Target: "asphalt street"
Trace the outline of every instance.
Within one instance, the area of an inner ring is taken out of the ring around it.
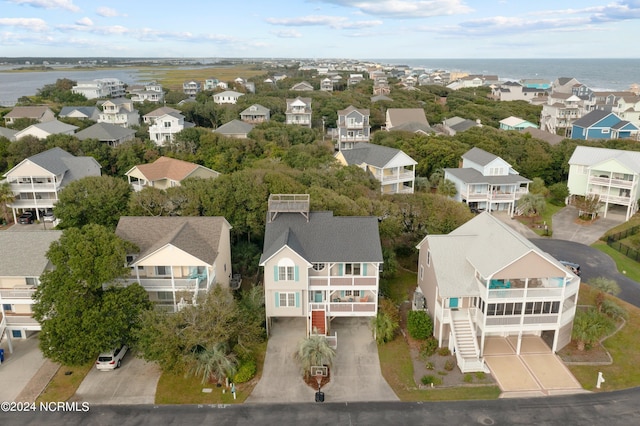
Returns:
[[[0,413],[0,421],[3,426],[16,425],[37,425],[44,424],[48,426],[91,425],[193,425],[200,424],[223,425],[277,425],[281,426],[314,425],[364,425],[368,426],[389,425],[578,425],[606,424],[610,426],[640,424],[640,406],[636,403],[640,398],[640,387],[621,391],[539,398],[505,399],[486,401],[470,401],[407,403],[395,402],[271,404],[247,404],[224,406],[199,405],[175,406],[155,406],[149,405],[127,406],[90,406],[88,412],[40,412]]]
[[[539,238],[529,240],[534,244],[557,259],[578,263],[581,267],[581,280],[588,283],[589,279],[599,277],[605,277],[615,280],[621,288],[621,292],[617,297],[640,308],[640,284],[618,272],[617,268],[613,260],[606,254],[594,248],[580,243],[564,240]]]

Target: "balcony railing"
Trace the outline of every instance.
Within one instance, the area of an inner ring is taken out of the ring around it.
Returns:
[[[310,286],[334,287],[343,286],[369,286],[376,287],[378,282],[377,277],[373,276],[329,276],[331,277],[323,276],[318,277],[310,276],[309,281]]]
[[[170,291],[174,288],[178,290],[191,290],[195,289],[197,284],[200,284],[200,289],[202,289],[202,284],[206,280],[195,278],[175,278],[173,281],[173,285],[171,278],[152,278],[140,277],[139,281],[134,278],[128,278],[124,280],[126,285],[129,285],[138,282],[148,291]]]
[[[383,175],[382,178],[382,182],[397,181],[411,180],[415,178],[415,176],[413,172],[399,172],[401,173],[387,174]],[[381,175],[377,174],[376,179],[380,180],[380,176]]]
[[[604,177],[594,176],[590,176],[587,183],[598,185],[629,189],[633,187],[634,182],[630,180],[619,179]]]
[[[35,291],[35,288],[18,288],[8,289],[0,289],[0,299],[6,303],[10,299],[27,299],[27,300],[31,299]]]
[[[29,192],[54,192],[59,189],[60,184],[50,183],[10,183],[10,188],[14,193]]]
[[[7,327],[17,327],[31,329],[40,329],[40,323],[33,318],[31,314],[8,314],[8,312],[5,316],[6,324]]]
[[[364,142],[369,140],[369,136],[362,135],[356,136],[341,135],[338,139],[342,142]]]
[[[631,204],[632,200],[630,196],[618,196],[603,194],[595,192],[589,191],[588,195],[592,195],[593,196],[598,195],[600,202],[607,202],[615,204],[623,205],[627,205]]]

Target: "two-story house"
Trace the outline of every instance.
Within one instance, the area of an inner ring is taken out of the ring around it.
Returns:
[[[572,123],[583,115],[583,108],[584,100],[571,93],[559,92],[553,92],[547,97],[547,102],[542,105],[540,124],[540,128],[551,133],[564,135],[568,137],[571,130]]]
[[[263,253],[259,263],[264,269],[264,283],[267,329],[271,328],[272,319],[280,317],[294,317],[305,318],[307,323],[307,334],[329,335],[331,319],[338,317],[376,317],[378,308],[379,277],[383,262],[377,217],[336,217],[330,211],[314,212],[309,211],[309,194],[271,194],[268,203],[268,214],[265,232]]]
[[[188,304],[197,304],[199,296],[205,294],[215,285],[229,287],[232,277],[230,238],[231,226],[224,217],[133,217],[125,216],[120,218],[115,233],[121,238],[134,244],[140,250],[128,254],[126,261],[131,268],[131,276],[123,282],[127,284],[138,282],[149,294],[149,298],[160,308],[174,313]]]
[[[46,254],[52,242],[56,241],[61,237],[62,231],[44,230],[35,231],[5,231],[0,233],[0,297],[0,341],[5,331],[9,338],[7,340],[11,351],[11,338],[26,338],[35,332],[41,330],[40,324],[32,317],[33,294],[39,284],[42,273],[52,269],[52,265],[47,258]]]
[[[264,122],[270,121],[270,109],[258,104],[254,104],[244,110],[240,114],[240,119],[244,122],[252,124],[258,124]]]
[[[201,83],[197,81],[193,80],[189,81],[187,81],[183,83],[183,93],[188,96],[191,97],[195,97],[202,90]]]
[[[622,119],[615,113],[597,109],[590,112],[573,122],[571,136],[572,139],[588,140],[599,139],[616,139],[629,138],[637,140],[639,131],[638,127],[632,123]]]
[[[522,176],[508,163],[501,158],[476,147],[462,155],[462,168],[445,168],[444,178],[454,182],[456,189],[455,200],[466,203],[472,210],[506,211],[513,216],[517,200],[527,193],[530,180]]]
[[[112,98],[124,97],[126,92],[124,82],[115,78],[104,78],[87,81],[78,81],[76,85],[72,87],[71,91],[75,94],[80,94],[84,96],[88,99],[103,98],[111,97]]]
[[[337,127],[338,149],[340,150],[353,148],[358,143],[365,142],[369,142],[370,134],[370,123],[369,121],[370,113],[369,109],[358,109],[351,105],[345,109],[337,111],[338,116]]]
[[[139,124],[139,113],[134,107],[133,103],[130,99],[124,98],[117,98],[108,100],[102,103],[102,111],[99,115],[98,122],[102,122],[128,127]]]
[[[433,334],[441,347],[446,345],[456,356],[458,365],[462,372],[484,371],[485,367],[483,358],[486,339],[491,336],[512,337],[517,339],[517,354],[524,336],[546,336],[551,352],[557,352],[570,342],[580,283],[580,279],[555,259],[488,212],[484,212],[446,235],[428,235],[419,243],[418,286],[426,300],[426,307],[434,322]]]
[[[129,88],[129,92],[131,96],[131,100],[134,102],[146,102],[158,103],[164,101],[164,93],[163,89],[161,85],[155,82],[151,82],[140,86]]]
[[[167,145],[175,140],[175,135],[184,129],[194,127],[196,124],[185,121],[185,117],[181,114],[177,112],[168,112],[168,113],[155,117],[152,124],[148,128],[150,139],[158,145],[158,146]]]
[[[328,92],[332,92],[333,90],[333,82],[329,77],[322,79],[320,85],[320,90],[323,91]]]
[[[374,178],[380,182],[382,194],[413,193],[415,184],[415,169],[416,161],[399,149],[362,142],[357,144],[352,149],[343,149],[335,154],[335,158],[343,165],[356,165],[371,174]]]
[[[180,114],[182,112],[177,109],[165,106],[163,106],[152,111],[142,116],[143,122],[148,125],[152,125],[157,118],[170,113],[176,113]]]
[[[100,165],[92,156],[77,157],[57,147],[32,156],[25,159],[15,166],[4,175],[15,196],[13,203],[7,204],[12,210],[15,223],[17,214],[26,211],[34,212],[38,221],[42,212],[53,208],[58,198],[59,191],[71,182],[89,176],[100,176]]]
[[[177,159],[162,156],[153,162],[154,163],[137,165],[133,167],[125,173],[129,183],[135,191],[139,191],[148,186],[164,190],[171,187],[180,186],[181,182],[186,179],[191,177],[206,179],[216,178],[221,174],[213,170],[197,164]]]
[[[285,113],[286,117],[286,124],[294,124],[311,128],[312,119],[311,98],[296,97],[295,99],[286,99],[287,108]]]
[[[216,104],[236,104],[239,98],[245,94],[243,93],[231,90],[227,90],[222,92],[216,93],[213,95],[213,99]]]
[[[639,182],[640,178],[640,152],[582,146],[577,146],[569,160],[568,188],[571,196],[592,196],[597,195],[602,205],[602,211],[605,217],[612,206],[621,206],[625,209],[626,221],[638,211],[638,200],[640,196]]]

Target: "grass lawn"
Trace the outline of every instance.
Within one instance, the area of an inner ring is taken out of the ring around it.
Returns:
[[[544,212],[539,216],[534,217],[516,216],[519,221],[528,227],[537,234],[541,236],[545,236],[546,232],[544,228],[545,222],[549,231],[549,236],[552,235],[553,230],[553,226],[552,219],[553,215],[564,207],[552,204],[547,202]]]
[[[637,282],[640,282],[640,264],[610,247],[603,241],[598,241],[590,245],[593,247],[607,254],[613,259],[617,266],[618,271],[624,274],[631,279]]]
[[[93,366],[95,361],[91,361],[85,365],[76,367],[61,366],[58,370],[41,395],[37,398],[36,402],[51,402],[66,401],[70,399],[75,393],[83,380]],[[71,372],[71,374],[66,373]]]
[[[413,292],[417,285],[417,273],[400,268],[399,268],[396,273],[395,277],[391,279],[385,279],[386,283],[381,283],[381,287],[388,289],[388,295],[397,305],[407,300],[412,300]]]
[[[261,377],[267,345],[266,341],[258,348],[256,356],[257,372],[255,377],[248,382],[236,385],[236,401],[228,389],[223,386],[219,387],[211,383],[202,384],[200,378],[189,375],[163,372],[159,380],[156,391],[155,404],[231,404],[244,402],[251,393]],[[211,393],[205,393],[201,390],[205,388],[212,389]]]
[[[609,352],[613,359],[613,364],[600,366],[582,366],[570,365],[569,368],[585,389],[598,392],[623,389],[640,386],[640,370],[638,366],[640,362],[640,342],[637,331],[640,327],[640,309],[636,307],[618,299],[614,299],[616,303],[624,307],[629,313],[629,317],[625,326],[618,332],[604,341],[603,345]],[[596,292],[587,285],[582,283],[579,298],[579,304],[593,304]],[[600,389],[596,389],[596,381],[598,372],[602,372],[606,381]]]
[[[474,385],[445,388],[437,388],[422,390],[417,387],[413,379],[413,367],[409,347],[402,336],[398,336],[394,341],[378,346],[378,350],[382,372],[384,377],[401,401],[426,401],[488,399],[497,399],[501,392],[498,386],[480,386]]]

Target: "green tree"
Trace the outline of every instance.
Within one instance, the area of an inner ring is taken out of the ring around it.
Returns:
[[[294,354],[294,358],[300,363],[302,372],[306,376],[310,375],[311,366],[321,366],[326,365],[331,367],[335,358],[336,354],[335,350],[330,346],[325,336],[317,335],[312,335],[299,342],[296,352]]]
[[[386,343],[393,340],[397,331],[399,328],[399,323],[393,320],[390,316],[383,312],[378,312],[377,316],[372,319],[372,326],[375,330],[376,338],[377,343],[381,344]]]
[[[576,342],[578,350],[582,351],[596,343],[603,337],[615,329],[615,324],[610,318],[602,314],[596,309],[591,308],[587,310],[577,310],[574,320],[573,326],[572,337]]]
[[[170,216],[174,207],[166,191],[153,187],[146,186],[140,191],[132,193],[129,200],[128,210],[128,214],[132,216]]]
[[[615,280],[604,277],[597,277],[592,279],[588,283],[589,285],[598,291],[598,292],[595,298],[596,307],[600,313],[602,310],[602,305],[605,300],[605,294],[616,296],[620,293],[621,290],[619,285]]]
[[[45,357],[67,365],[79,365],[87,362],[98,353],[111,348],[119,343],[134,344],[133,337],[138,326],[140,313],[150,307],[146,291],[137,283],[126,287],[119,286],[119,279],[129,275],[129,270],[124,264],[125,255],[133,248],[102,225],[91,224],[80,229],[72,228],[64,231],[59,241],[52,243],[47,255],[54,268],[41,276],[40,283],[34,295],[33,317],[41,323],[40,347]]]
[[[438,193],[442,195],[450,198],[454,197],[457,193],[457,190],[454,182],[448,179],[444,179],[438,184],[437,191]]]
[[[3,182],[5,183],[0,184],[0,207],[2,211],[2,216],[4,223],[9,223],[11,218],[9,214],[9,209],[7,205],[12,203],[15,199],[15,196],[10,186],[7,182]]]
[[[587,216],[593,219],[597,214],[602,206],[599,195],[597,194],[592,194],[584,196],[577,196],[573,199],[573,203],[579,212],[579,216]]]
[[[548,194],[548,189],[546,188],[544,180],[538,177],[534,177],[529,185],[529,193],[534,194],[539,194],[545,196]]]
[[[228,346],[225,342],[221,342],[205,347],[198,348],[193,354],[193,364],[190,371],[195,376],[201,376],[201,383],[204,384],[208,382],[220,382],[225,380],[225,378],[232,377],[236,374],[237,368],[237,362],[234,354],[229,352]]]
[[[407,330],[411,336],[416,339],[426,339],[433,334],[433,322],[430,316],[424,311],[415,311],[411,310],[413,311],[409,311],[407,319]]]
[[[544,211],[546,204],[544,197],[540,194],[527,193],[522,196],[518,201],[516,209],[521,215],[532,217],[533,216],[541,214]]]
[[[108,176],[90,176],[72,182],[59,193],[59,199],[54,208],[54,215],[61,220],[60,228],[80,227],[92,223],[99,224],[114,230],[121,215],[126,214],[131,193],[131,189],[128,183],[121,179]]]

